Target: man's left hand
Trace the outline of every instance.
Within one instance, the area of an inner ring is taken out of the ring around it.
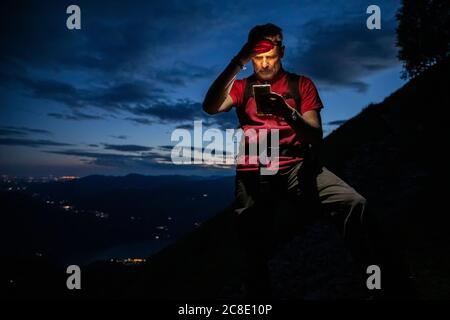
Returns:
[[[271,93],[267,95],[267,102],[273,115],[278,116],[284,119],[287,119],[292,113],[295,109],[289,106],[283,96],[277,93],[271,92]]]

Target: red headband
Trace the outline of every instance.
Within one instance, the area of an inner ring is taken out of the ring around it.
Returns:
[[[253,48],[253,52],[257,54],[259,54],[267,52],[273,49],[275,45],[274,44],[272,41],[265,39],[256,43],[255,47]]]

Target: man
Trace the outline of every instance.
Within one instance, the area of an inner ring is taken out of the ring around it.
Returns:
[[[257,25],[250,31],[247,42],[213,83],[206,94],[203,104],[204,111],[211,115],[229,111],[234,105],[244,133],[252,129],[256,131],[263,129],[279,130],[279,157],[272,164],[278,171],[274,176],[261,174],[261,163],[250,163],[247,154],[242,155],[244,160],[237,163],[236,184],[236,215],[239,238],[247,260],[246,287],[248,295],[255,297],[268,297],[271,293],[267,264],[270,229],[274,222],[274,212],[278,203],[275,199],[286,199],[292,203],[300,221],[316,210],[313,203],[319,203],[337,224],[354,255],[358,259],[362,256],[364,239],[363,220],[367,200],[346,183],[327,169],[318,164],[313,151],[322,141],[322,130],[320,112],[323,106],[315,86],[311,80],[303,75],[299,77],[285,71],[281,63],[284,53],[282,29],[272,24]],[[249,94],[249,84],[270,84],[272,92],[266,96],[265,103],[270,106],[271,114],[260,115],[257,111],[254,97]],[[254,71],[252,76],[246,79],[236,80],[236,76],[251,59]],[[256,143],[245,139],[244,144]],[[368,262],[360,258],[361,264]]]

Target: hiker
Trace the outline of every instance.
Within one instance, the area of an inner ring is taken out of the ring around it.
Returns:
[[[247,269],[245,286],[247,294],[252,297],[271,297],[271,292],[267,261],[271,233],[270,229],[274,223],[274,214],[278,199],[286,199],[292,204],[293,210],[299,221],[306,220],[308,215],[313,212],[323,212],[328,214],[338,227],[356,260],[360,261],[361,265],[369,262],[363,257],[365,253],[366,235],[364,226],[366,199],[345,182],[321,164],[317,156],[317,150],[321,143],[323,135],[320,112],[323,106],[316,87],[309,77],[288,72],[282,66],[284,51],[282,29],[271,23],[253,27],[249,33],[247,42],[211,85],[204,99],[203,106],[204,111],[211,115],[229,111],[235,107],[239,121],[244,133],[243,146],[244,153],[239,155],[236,171],[235,210],[239,240],[246,258]],[[269,139],[270,130],[278,129],[279,139],[278,157],[265,164],[260,161],[252,161],[251,144],[256,143],[258,139]],[[258,111],[253,91],[253,85],[270,84],[270,91],[262,98],[268,113],[262,114]],[[250,60],[253,65],[253,73],[250,77],[240,80],[236,79],[237,75]],[[268,132],[266,137],[259,136],[255,139],[246,137],[245,133],[253,130],[257,132],[267,128]],[[271,169],[276,170],[275,174],[262,174],[262,169]]]

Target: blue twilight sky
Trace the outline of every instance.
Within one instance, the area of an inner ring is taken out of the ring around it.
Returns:
[[[176,128],[192,128],[194,120],[204,120],[204,128],[236,128],[237,122],[234,111],[210,117],[201,110],[201,102],[210,84],[245,42],[249,29],[255,25],[271,22],[283,28],[286,51],[282,66],[290,71],[307,75],[315,82],[325,106],[322,112],[325,135],[372,102],[378,102],[405,83],[400,78],[401,65],[396,56],[395,40],[396,12],[400,5],[400,0],[356,1],[307,0],[299,1],[164,1],[7,1],[1,3],[0,100],[0,173],[21,176],[110,174],[119,175],[135,172],[146,174],[232,174],[234,169],[203,165],[174,165],[170,163],[171,133]],[[81,30],[67,30],[66,25],[66,9],[71,3],[81,7]],[[381,30],[366,29],[367,7],[376,3],[381,9]],[[238,77],[248,76],[253,69],[249,66]]]

